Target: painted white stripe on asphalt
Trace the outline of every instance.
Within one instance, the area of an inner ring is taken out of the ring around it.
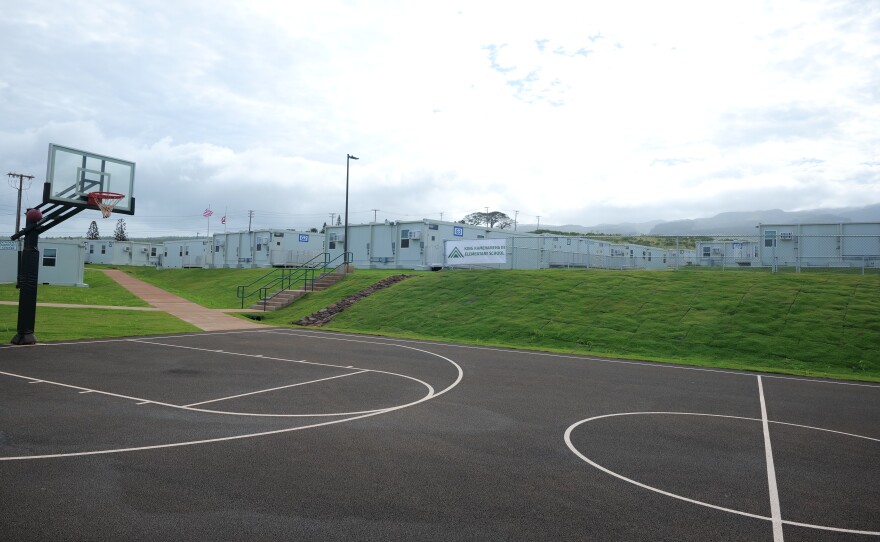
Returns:
[[[677,365],[660,362],[649,362],[586,356],[571,355],[537,351],[521,350],[513,348],[497,348],[427,341],[376,337],[381,339],[398,343],[411,343],[429,346],[437,346],[523,355],[587,361],[594,361],[615,364],[641,366],[665,369],[672,369],[733,375],[750,377],[756,375],[751,372]],[[255,332],[296,336],[298,335],[309,336],[331,340],[351,340],[339,337],[359,337],[358,335],[283,328],[253,331]],[[880,384],[860,382],[827,380],[789,375],[768,374],[761,374],[765,378],[847,386],[864,387],[880,389]]]
[[[242,397],[274,391],[326,381],[334,379],[342,378],[364,373],[369,372],[368,370],[361,370],[356,372],[343,374],[310,381],[297,383],[278,387],[261,390],[210,400],[184,405],[184,408],[189,408],[200,405],[228,400]]]
[[[583,454],[575,447],[571,439],[571,435],[576,428],[584,424],[597,420],[622,416],[659,415],[710,417],[716,418],[755,421],[763,421],[756,418],[739,416],[701,413],[662,411],[649,411],[647,412],[625,412],[600,415],[579,421],[569,426],[564,435],[564,440],[569,449],[582,460],[599,470],[614,477],[653,492],[683,501],[713,509],[747,517],[769,521],[773,518],[720,506],[679,495],[645,484],[624,476],[600,465]],[[812,524],[786,520],[782,520],[781,524],[832,532],[876,536],[880,536],[880,531],[871,531]],[[839,432],[821,428],[783,422],[768,421],[773,423],[845,435],[875,441],[880,440],[864,436]]]
[[[768,484],[771,512],[771,518],[773,529],[774,542],[784,542],[782,523],[781,508],[780,504],[771,443],[765,398],[764,396],[761,376],[757,376],[758,388],[759,392],[766,460]]]
[[[426,350],[410,348],[441,359],[453,365],[457,371],[457,378],[448,386],[435,394],[432,389],[428,396],[414,402],[356,416],[302,426],[269,431],[224,437],[182,442],[126,448],[80,452],[28,456],[0,457],[0,461],[11,461],[49,459],[90,456],[163,449],[239,440],[279,434],[343,423],[404,409],[424,402],[444,394],[456,387],[463,379],[463,369],[454,361],[444,356]],[[401,346],[392,344],[390,346]],[[412,377],[406,377],[414,380]]]

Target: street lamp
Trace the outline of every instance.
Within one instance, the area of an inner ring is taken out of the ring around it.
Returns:
[[[346,266],[346,273],[348,270],[348,253],[347,249],[348,235],[348,211],[349,189],[349,167],[351,159],[358,160],[359,158],[350,154],[347,154],[346,177],[346,190],[345,207],[343,248],[344,252],[344,263]]]

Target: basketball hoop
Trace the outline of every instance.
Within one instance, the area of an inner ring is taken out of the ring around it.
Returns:
[[[117,204],[124,198],[124,194],[112,192],[92,192],[88,194],[88,203],[97,207],[101,210],[103,218],[108,218]]]

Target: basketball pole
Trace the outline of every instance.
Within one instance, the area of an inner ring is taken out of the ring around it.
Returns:
[[[37,301],[37,291],[39,280],[39,256],[38,243],[39,231],[36,226],[40,219],[32,220],[33,214],[27,213],[24,240],[24,244],[21,254],[21,267],[17,333],[10,343],[17,345],[32,345],[37,343],[34,333]]]

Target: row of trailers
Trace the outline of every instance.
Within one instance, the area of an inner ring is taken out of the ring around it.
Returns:
[[[414,269],[419,270],[468,267],[508,269],[537,269],[562,267],[614,269],[668,269],[686,266],[790,268],[827,267],[880,268],[880,222],[862,223],[757,225],[755,235],[708,238],[696,241],[696,248],[679,248],[671,238],[666,249],[599,238],[531,234],[435,220],[416,220],[350,225],[347,230],[342,226],[327,227],[326,234],[288,230],[268,230],[216,234],[211,237],[150,243],[136,241],[40,239],[41,258],[40,281],[49,284],[83,285],[83,264],[152,266],[159,268],[218,268],[295,267],[320,260],[339,261],[346,249],[356,269]],[[0,282],[15,282],[19,242],[0,240]]]

